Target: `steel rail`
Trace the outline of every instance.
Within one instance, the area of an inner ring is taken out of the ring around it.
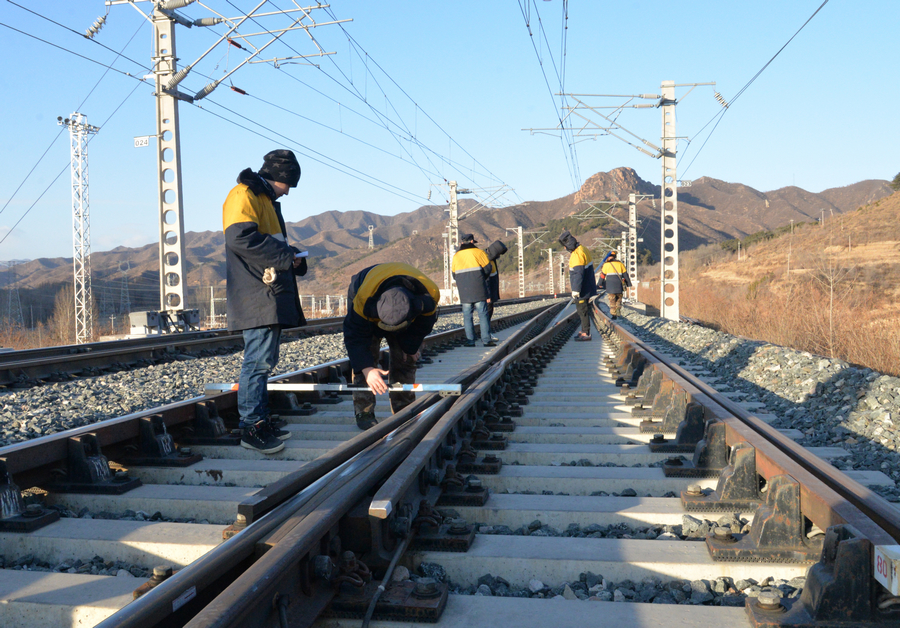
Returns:
[[[336,526],[342,517],[392,470],[404,461],[421,441],[450,409],[471,397],[477,397],[486,390],[485,380],[492,379],[497,370],[496,363],[505,360],[520,337],[527,332],[523,329],[503,343],[493,355],[465,371],[465,378],[475,392],[471,395],[467,391],[461,398],[443,398],[417,415],[415,419],[376,443],[360,455],[372,461],[352,475],[345,472],[340,474],[346,481],[331,480],[323,491],[327,494],[317,508],[309,502],[267,539],[263,556],[232,583],[211,603],[186,624],[186,628],[241,628],[265,625],[271,608],[270,601],[281,596],[294,597],[301,588],[297,574],[303,571],[303,564],[309,554],[322,545],[321,539]],[[290,605],[288,609],[290,626],[308,625],[318,616],[318,611],[312,613],[301,605]],[[334,589],[326,582],[319,582],[320,595],[307,595],[310,602],[334,595]],[[529,326],[534,326],[558,308],[552,308],[530,320]],[[307,590],[312,590],[311,583],[306,582]],[[534,338],[524,346],[534,344]]]
[[[204,593],[226,574],[231,574],[236,564],[246,561],[263,548],[279,546],[279,539],[291,537],[295,527],[321,508],[330,508],[334,513],[325,522],[326,530],[334,523],[333,518],[343,516],[325,502],[341,492],[352,478],[361,478],[365,485],[363,492],[400,461],[405,453],[437,419],[441,413],[433,413],[431,409],[449,407],[455,398],[442,398],[435,393],[419,398],[404,410],[304,465],[301,469],[269,485],[239,505],[238,511],[249,525],[239,533],[99,624],[97,628],[149,628],[153,626],[183,625],[198,603],[191,604],[176,617],[172,611],[173,605],[188,593],[207,603],[209,595]],[[468,385],[488,369],[492,363],[506,355],[510,348],[528,331],[522,328],[501,344],[489,358],[464,370],[450,381]],[[562,307],[558,305],[545,308],[529,321],[528,327],[538,324]],[[329,585],[309,598],[315,603],[326,603],[331,597]],[[226,575],[232,594],[243,600],[242,584],[236,584],[239,579]],[[256,591],[265,586],[251,577],[250,589]],[[292,617],[298,611],[289,607],[287,611]],[[369,467],[376,463],[379,472]],[[276,556],[270,550],[264,556]],[[398,442],[404,451],[397,450]]]
[[[242,333],[222,330],[205,330],[194,332],[154,335],[138,339],[127,339],[6,352],[0,354],[0,385],[12,385],[24,378],[32,380],[49,378],[62,374],[66,375],[89,369],[102,369],[118,364],[130,365],[143,360],[153,360],[171,358],[173,354],[232,347],[243,344]],[[341,330],[344,316],[318,319],[312,319],[307,326],[283,329],[283,337],[306,337],[319,334],[336,333]],[[502,301],[501,305],[513,305],[552,298],[551,294],[526,297]],[[439,315],[461,312],[461,305],[439,307]]]
[[[541,334],[524,345],[514,350],[484,373],[461,398],[457,400],[451,408],[385,482],[374,496],[368,511],[370,516],[381,519],[388,518],[402,498],[417,481],[419,475],[456,425],[475,405],[480,399],[501,376],[510,365],[528,358],[532,348],[541,345],[559,332],[558,325],[571,321],[578,315],[574,311],[567,316],[558,320]]]
[[[900,512],[886,500],[781,433],[686,370],[665,360],[660,353],[616,323],[607,320],[606,324],[612,327],[620,338],[638,348],[656,364],[669,371],[668,376],[683,389],[692,388],[697,401],[713,411],[717,418],[726,420],[727,433],[726,440],[729,444],[745,441],[757,448],[757,467],[759,472],[767,474],[787,473],[802,484],[801,499],[810,517],[823,530],[830,525],[846,522],[855,526],[877,545],[900,542]],[[827,503],[820,488],[826,488],[841,498],[852,510],[832,501]],[[828,521],[829,514],[838,516],[842,521]],[[716,406],[723,412],[715,412]]]

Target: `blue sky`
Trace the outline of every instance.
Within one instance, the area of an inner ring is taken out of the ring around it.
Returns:
[[[335,18],[354,21],[311,30],[322,50],[336,54],[297,63],[244,65],[205,100],[180,106],[185,224],[186,231],[221,230],[221,204],[241,168],[258,168],[263,154],[276,146],[294,149],[302,163],[303,179],[282,205],[290,222],[324,211],[367,210],[387,215],[412,210],[430,202],[445,203],[444,179],[477,188],[508,185],[505,201],[550,200],[570,193],[591,174],[627,165],[651,183],[660,183],[660,162],[609,135],[578,142],[570,151],[558,137],[521,130],[558,125],[561,67],[566,93],[658,94],[661,81],[718,83],[715,88],[678,89],[679,178],[714,177],[768,191],[792,184],[814,192],[875,178],[891,179],[900,168],[892,150],[900,139],[894,109],[900,87],[895,70],[900,2],[831,0],[720,118],[714,89],[730,102],[818,8],[822,0],[568,2],[567,30],[562,31],[563,0],[425,2],[400,0],[388,3],[334,1],[329,9]],[[110,6],[106,24],[92,42],[79,35],[108,10],[102,1],[0,1],[4,129],[0,191],[0,260],[72,255],[69,137],[55,122],[77,109],[102,128],[89,145],[92,250],[154,243],[158,237],[155,148],[134,149],[133,136],[155,134],[153,84],[139,81],[150,65],[151,26],[131,5]],[[221,44],[202,60],[181,86],[192,94],[245,59],[246,52]],[[177,28],[176,47],[182,66],[195,60],[225,28]],[[627,109],[616,120],[635,135],[659,145],[660,110]],[[257,2],[208,0],[178,10],[190,19],[211,16],[207,7],[234,18]],[[262,53],[262,58],[312,53],[316,48],[303,31],[289,33]],[[269,12],[293,6],[288,0],[278,0],[261,8]],[[269,29],[285,22],[278,17],[259,21]],[[594,99],[593,104],[618,105],[625,99]],[[321,9],[313,14],[319,23],[333,18]]]

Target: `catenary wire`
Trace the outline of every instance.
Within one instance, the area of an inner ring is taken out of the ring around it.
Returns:
[[[719,118],[683,172],[685,174],[700,154],[728,110],[734,103],[767,68],[822,9],[827,4],[829,0],[825,0],[788,40],[763,66],[736,94],[730,101],[728,106],[717,113],[712,119]],[[709,125],[709,122],[703,127],[704,128]]]

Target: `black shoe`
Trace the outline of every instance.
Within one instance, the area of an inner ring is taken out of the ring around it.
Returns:
[[[282,441],[290,439],[292,435],[290,431],[284,430],[279,427],[275,427],[271,422],[265,426],[264,431],[268,434]]]
[[[614,314],[612,315],[611,316],[611,320],[615,320],[619,317],[618,316]]]
[[[500,340],[497,338],[492,336],[491,338],[491,342],[498,344],[499,344]]]
[[[497,343],[493,340],[491,340],[483,344],[486,347],[493,347],[497,346]]]
[[[473,341],[467,341],[462,345],[465,347],[475,347],[476,345],[477,344]]]
[[[374,412],[361,412],[356,414],[356,423],[358,428],[362,430],[366,430],[377,425],[377,423]]]
[[[263,422],[260,422],[252,426],[241,430],[241,446],[245,448],[258,451],[265,454],[271,454],[276,453],[284,449],[285,445],[277,438],[273,436],[267,431]]]
[[[273,428],[283,428],[287,425],[287,421],[281,418],[277,415],[271,415],[267,420],[268,425]]]

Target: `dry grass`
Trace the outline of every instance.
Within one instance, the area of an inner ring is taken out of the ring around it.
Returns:
[[[746,247],[739,262],[736,255],[706,247],[682,254],[680,268],[680,313],[700,320],[724,332],[844,360],[893,375],[900,375],[900,287],[896,279],[900,271],[900,193],[844,216],[826,219],[824,227],[805,226],[794,233]],[[650,305],[659,306],[659,282],[653,279],[647,287],[639,286],[639,298]],[[646,276],[659,272],[656,266]]]

